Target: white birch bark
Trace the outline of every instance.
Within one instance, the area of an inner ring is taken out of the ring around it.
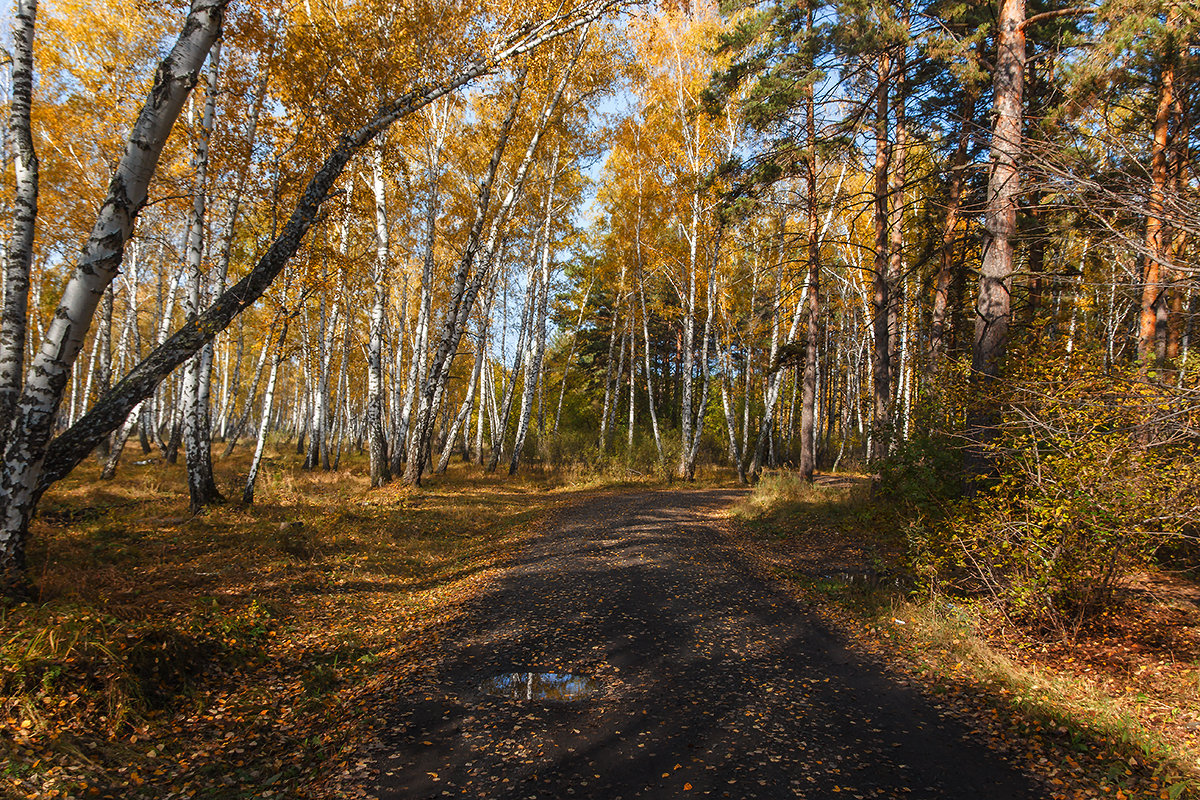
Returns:
[[[211,345],[206,345],[188,361],[184,375],[184,393],[183,430],[191,513],[196,514],[204,507],[223,500],[214,480],[211,458],[211,434],[207,393],[205,389],[207,375],[211,374]],[[207,209],[207,178],[209,159],[209,145],[214,123],[221,44],[218,39],[211,47],[206,85],[206,100],[194,152],[195,185],[187,239],[186,257],[188,281],[185,309],[189,319],[197,318],[202,309],[202,264],[205,246],[205,221]]]
[[[476,390],[481,378],[483,365],[485,360],[484,339],[481,322],[481,331],[476,344],[476,354],[471,377],[463,403],[453,422],[447,437],[447,442],[440,456],[435,472],[442,473],[447,469],[453,448],[453,443],[460,429],[469,418],[476,394]],[[463,448],[468,447],[466,439]]]
[[[96,223],[33,365],[37,380],[25,383],[0,469],[0,582],[14,587],[21,580],[28,524],[41,493],[81,461],[99,440],[115,430],[156,385],[262,295],[298,248],[349,159],[392,123],[546,42],[591,23],[615,4],[613,0],[567,9],[549,18],[523,25],[447,79],[418,87],[381,105],[380,113],[359,129],[345,133],[309,181],[281,232],[248,275],[221,295],[199,319],[181,329],[148,356],[76,424],[50,443],[54,416],[92,318],[100,292],[113,279],[165,141],[217,35],[227,0],[193,0],[182,33],[157,72],[148,103],[143,107]]]
[[[382,366],[383,330],[385,322],[389,253],[385,192],[381,148],[376,148],[373,154],[372,169],[372,183],[375,205],[376,256],[373,276],[374,298],[370,318],[368,353],[368,383],[367,416],[371,487],[379,487],[391,480],[383,421],[383,383]]]
[[[14,419],[17,401],[21,393],[26,352],[28,303],[39,186],[39,166],[31,131],[32,90],[34,78],[33,45],[37,4],[36,0],[16,0],[11,58],[12,93],[9,131],[16,143],[13,220],[4,254],[3,305],[0,311],[0,453],[4,449],[10,430],[9,421]]]
[[[169,133],[220,30],[226,0],[193,0],[183,32],[160,66],[148,100],[136,122],[88,241],[84,246],[41,347],[33,357],[29,377],[22,389],[5,447],[0,478],[0,583],[14,585],[21,577],[29,521],[38,497],[42,466],[58,406],[102,294],[116,276],[137,215],[146,202],[148,186]],[[97,441],[122,422],[132,407],[132,403]]]
[[[527,367],[516,436],[509,471],[510,476],[516,474],[530,421],[535,389],[540,384],[542,364],[545,351],[548,292],[552,269],[552,225],[553,203],[561,145],[560,143],[555,149],[551,160],[541,239],[540,270],[536,295],[536,309],[532,335],[533,350]]]
[[[515,350],[512,370],[505,383],[498,426],[492,430],[492,453],[488,468],[489,473],[496,469],[503,452],[504,442],[517,382],[523,368],[528,364],[530,356],[529,345],[534,305],[536,301],[535,263],[531,260],[528,272],[526,296],[523,304],[518,339]]]
[[[654,397],[653,378],[650,356],[651,346],[647,310],[645,299],[644,274],[639,269],[639,282],[638,287],[641,313],[642,317],[642,328],[644,348],[644,368],[649,412],[653,436],[660,466],[665,467],[665,456],[658,421],[656,402]],[[640,263],[640,239],[638,250]]]
[[[430,378],[421,402],[417,442],[410,444],[410,455],[404,478],[406,483],[419,485],[424,466],[424,454],[432,427],[431,423],[440,406],[450,374],[450,368],[467,321],[483,281],[489,272],[500,238],[514,204],[523,194],[525,180],[539,144],[563,96],[571,74],[587,40],[587,27],[590,23],[585,24],[577,45],[552,96],[543,109],[508,192],[497,210],[486,243],[482,249],[479,267],[468,283],[468,277],[480,249],[479,244],[496,170],[519,104],[520,92],[516,96],[503,126],[501,136],[486,178],[480,190],[480,200],[477,204],[476,217],[451,292],[451,304],[446,316],[445,328],[433,359]],[[523,71],[518,85],[523,87],[525,75]]]
[[[242,502],[247,505],[253,504],[255,486],[270,425],[274,403],[274,398],[279,369],[283,356],[288,325],[288,321],[285,317],[280,323],[280,331],[275,344],[275,353],[272,359],[262,403],[262,411],[253,455],[246,482],[243,489]],[[270,336],[264,348],[264,353],[270,346]]]
[[[254,375],[251,382],[242,412],[228,433],[226,445],[222,457],[226,458],[231,455],[239,440],[252,413],[254,402],[263,371],[271,346],[271,339],[269,335],[264,342],[256,363]]]

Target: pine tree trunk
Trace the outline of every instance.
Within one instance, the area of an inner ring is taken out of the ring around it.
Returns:
[[[971,367],[981,387],[989,386],[1000,374],[1007,345],[1011,314],[1011,290],[1015,244],[1017,201],[1021,190],[1019,166],[1023,117],[1023,90],[1026,49],[1024,28],[1025,0],[1002,0],[998,22],[998,56],[994,77],[994,102],[995,124],[991,147],[991,158],[984,231],[984,240]]]
[[[1170,272],[1170,268],[1164,265],[1170,254],[1170,232],[1163,220],[1165,196],[1168,179],[1168,153],[1171,116],[1174,104],[1174,66],[1169,62],[1163,65],[1160,81],[1160,95],[1153,127],[1151,183],[1148,199],[1148,213],[1145,225],[1143,280],[1139,331],[1138,356],[1143,369],[1148,369],[1154,363],[1163,364],[1167,358],[1168,282],[1164,279]]]
[[[889,265],[888,238],[888,180],[889,164],[888,141],[888,109],[890,70],[890,56],[885,52],[878,56],[876,96],[874,186],[874,219],[875,249],[872,282],[873,341],[872,380],[874,417],[873,421],[870,458],[878,458],[887,453],[891,431],[891,388],[890,384],[891,362],[889,319],[891,304],[887,272]]]

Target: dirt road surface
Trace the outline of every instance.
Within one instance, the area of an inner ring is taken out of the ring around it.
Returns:
[[[376,793],[381,798],[690,798],[935,798],[1016,800],[1044,796],[1031,780],[882,666],[853,653],[807,609],[754,573],[723,533],[724,513],[740,494],[729,490],[678,490],[598,497],[558,513],[488,592],[470,602],[465,615],[442,637],[443,653],[424,678],[402,685],[381,736]],[[514,699],[493,694],[488,682],[511,673],[569,673],[594,678],[594,694],[576,699]]]

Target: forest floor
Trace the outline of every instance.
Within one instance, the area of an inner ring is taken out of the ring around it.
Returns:
[[[551,521],[487,591],[470,601],[440,637],[444,645],[411,679],[396,684],[376,743],[376,772],[362,788],[365,796],[385,798],[475,797],[482,798],[657,798],[699,796],[742,798],[817,797],[1044,798],[1044,790],[959,719],[925,699],[908,681],[895,677],[884,662],[850,647],[815,614],[758,573],[729,537],[729,507],[744,491],[685,489],[593,498],[553,515]],[[491,678],[517,673],[577,674],[595,680],[594,694],[577,699],[498,696],[488,691]]]
[[[362,456],[346,457],[339,471],[303,471],[291,447],[268,448],[253,506],[228,503],[190,517],[183,465],[128,458],[114,482],[99,481],[97,465],[84,464],[45,496],[34,524],[29,568],[39,591],[34,601],[0,606],[0,798],[298,798],[327,796],[321,787],[354,766],[345,759],[376,722],[379,687],[414,672],[424,652],[438,648],[437,633],[532,534],[547,511],[571,500],[624,485],[623,477],[528,469],[519,478],[486,474],[478,467],[458,464],[417,491],[394,484],[372,491]],[[227,496],[239,496],[247,455],[216,461],[218,483]]]
[[[779,497],[730,489],[718,475],[685,490],[592,475],[533,471],[515,480],[460,466],[420,490],[368,488],[358,459],[331,473],[300,471],[294,453],[277,451],[267,460],[255,507],[232,504],[189,518],[181,465],[131,464],[110,484],[85,465],[43,500],[30,559],[41,592],[36,601],[0,609],[0,797],[275,798],[470,796],[490,797],[779,796],[913,796],[1178,798],[1192,795],[1200,747],[1195,607],[1187,608],[1187,584],[1159,573],[1140,577],[1118,610],[1081,631],[1073,643],[1017,635],[963,605],[914,600],[891,580],[902,549],[891,516],[865,497],[861,480],[824,478],[824,486]],[[483,689],[488,678],[526,672],[582,674],[595,681],[586,700],[531,702],[494,697]],[[233,494],[245,465],[237,458],[217,465],[222,488]]]

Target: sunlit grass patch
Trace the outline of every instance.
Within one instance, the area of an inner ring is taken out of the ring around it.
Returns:
[[[1100,629],[1073,641],[1038,636],[1014,626],[989,603],[910,591],[899,515],[870,496],[865,480],[851,487],[806,486],[794,476],[768,476],[738,508],[741,534],[760,563],[865,648],[878,652],[926,689],[974,717],[998,747],[1045,779],[1052,797],[1178,798],[1200,796],[1200,660],[1180,660],[1176,654],[1188,651],[1156,640],[1155,630],[1183,624],[1197,616],[1175,609],[1159,609],[1169,619],[1151,620],[1142,606],[1125,610],[1137,618],[1126,625]]]
[[[258,795],[266,789],[291,797],[311,796],[376,724],[389,684],[415,668],[421,649],[435,646],[434,631],[457,615],[552,508],[583,491],[612,487],[593,475],[581,489],[565,474],[534,467],[514,479],[458,463],[417,490],[395,482],[379,490],[369,489],[364,456],[344,454],[339,471],[301,471],[294,451],[269,449],[253,507],[230,503],[189,516],[183,465],[123,466],[116,481],[100,482],[97,465],[85,464],[47,495],[34,525],[30,564],[38,594],[33,602],[5,608],[0,619],[0,760],[0,794],[121,797],[158,798],[169,792],[220,790],[220,796]],[[227,497],[239,498],[247,454],[216,463],[218,484]],[[233,765],[214,773],[211,764]]]

